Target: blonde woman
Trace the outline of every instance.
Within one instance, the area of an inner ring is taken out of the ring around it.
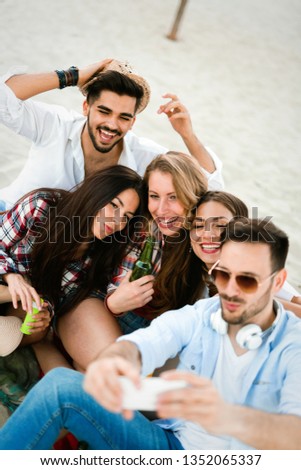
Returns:
[[[148,194],[148,206],[144,221],[129,246],[125,258],[114,274],[106,298],[90,298],[85,300],[77,307],[58,320],[58,333],[65,349],[73,360],[74,366],[80,370],[85,370],[87,366],[96,356],[103,349],[121,333],[127,333],[141,327],[147,326],[154,317],[171,308],[178,308],[189,302],[189,295],[182,275],[184,266],[180,265],[177,261],[179,251],[187,249],[189,242],[189,223],[192,212],[199,199],[207,190],[207,181],[194,158],[178,152],[168,152],[155,158],[147,167],[144,178]],[[142,250],[150,223],[157,240],[153,254],[153,273],[131,282],[130,277],[132,269]],[[110,336],[103,328],[102,317],[106,315],[111,312],[112,327]]]

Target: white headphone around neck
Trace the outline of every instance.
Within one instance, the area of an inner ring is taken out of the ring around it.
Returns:
[[[244,349],[253,350],[258,348],[262,343],[262,331],[259,325],[255,324],[248,324],[241,328],[238,332],[236,336],[236,340],[239,346]],[[211,326],[215,331],[221,335],[227,334],[228,328],[228,323],[222,318],[221,309],[218,309],[217,311],[211,314],[210,320]]]

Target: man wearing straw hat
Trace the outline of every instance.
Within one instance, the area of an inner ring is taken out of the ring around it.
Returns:
[[[0,121],[17,133],[31,140],[32,144],[26,164],[17,178],[8,186],[0,190],[0,211],[7,210],[22,196],[31,190],[41,187],[57,187],[69,190],[83,180],[85,176],[98,169],[117,163],[128,166],[142,175],[149,162],[158,154],[165,153],[168,149],[148,139],[138,137],[131,131],[137,115],[147,106],[150,96],[150,87],[144,78],[133,73],[129,65],[115,60],[107,59],[101,62],[79,69],[73,66],[66,70],[58,70],[47,73],[35,74],[21,74],[16,70],[8,73],[0,79]],[[194,133],[188,112],[175,95],[166,94],[170,101],[160,107],[159,112],[167,115],[173,127],[181,136],[190,153],[198,160],[207,177],[211,189],[221,189],[223,185],[220,160],[203,146]],[[85,96],[82,114],[30,99],[38,94],[58,88],[62,89],[69,86],[78,86]]]

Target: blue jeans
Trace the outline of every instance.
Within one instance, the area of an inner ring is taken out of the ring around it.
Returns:
[[[21,450],[35,449],[46,450],[51,449],[61,429],[66,428],[80,440],[87,441],[89,449],[120,450],[141,450],[145,449],[164,450],[179,450],[184,448],[171,431],[165,430],[153,422],[144,417],[141,413],[137,412],[132,420],[124,420],[121,415],[109,412],[101,406],[88,394],[82,389],[83,373],[63,368],[56,368],[48,373],[40,382],[31,389],[24,401],[17,409],[0,430],[0,450]]]
[[[133,332],[140,328],[145,328],[150,325],[151,321],[137,315],[133,312],[129,311],[125,315],[120,317],[116,317],[117,322],[118,322],[123,334],[128,334]]]

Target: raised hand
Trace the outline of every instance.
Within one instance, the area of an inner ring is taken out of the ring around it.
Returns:
[[[193,130],[190,115],[187,109],[175,94],[168,93],[162,96],[170,101],[160,106],[158,110],[158,114],[166,114],[172,126],[176,132],[178,132],[183,139],[189,139],[193,134]]]
[[[82,86],[89,80],[94,76],[101,72],[113,59],[105,59],[101,61],[90,65],[79,68],[79,72],[78,87]]]

